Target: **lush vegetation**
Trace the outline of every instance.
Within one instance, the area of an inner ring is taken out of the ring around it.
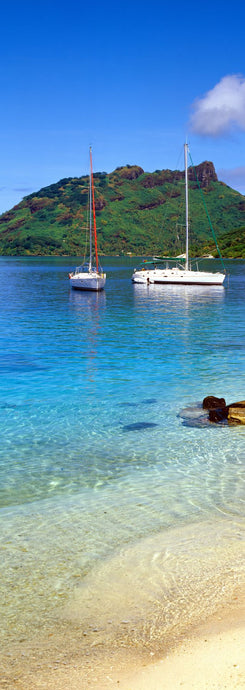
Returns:
[[[94,174],[99,254],[123,254],[130,252],[137,255],[161,253],[175,255],[185,251],[185,196],[184,173],[179,171],[158,170],[153,173],[145,173],[140,167],[127,165],[109,174],[103,172]],[[66,178],[24,198],[22,202],[0,217],[0,255],[84,255],[87,242],[88,198],[88,177]],[[195,172],[190,171],[189,196],[190,222],[190,254],[194,255],[207,252],[217,255],[205,207],[210,217],[223,257],[245,257],[245,197],[218,180],[212,163],[206,162],[198,165]]]

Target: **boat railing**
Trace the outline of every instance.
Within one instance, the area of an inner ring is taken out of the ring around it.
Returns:
[[[102,267],[99,264],[98,268],[98,272],[96,266],[91,266],[90,267],[89,262],[86,262],[81,265],[76,267],[74,270],[74,275],[80,274],[83,273],[93,273],[98,274],[96,273],[102,273],[103,271]]]
[[[181,271],[186,270],[185,264],[186,260],[185,255],[181,256],[173,257],[156,257],[150,260],[145,260],[138,265],[138,267],[134,269],[134,272],[142,271],[146,271],[163,270],[169,269],[173,271],[176,270]],[[199,263],[209,260],[216,257],[204,256],[195,257],[189,258],[188,270],[195,272],[199,271]]]
[[[178,269],[183,270],[184,267],[182,262],[186,260],[181,257],[161,257],[163,258],[158,258],[151,260],[146,260],[142,262],[138,267],[133,270],[135,271],[142,271],[146,270],[151,271],[159,269],[160,270],[168,269],[173,267]]]

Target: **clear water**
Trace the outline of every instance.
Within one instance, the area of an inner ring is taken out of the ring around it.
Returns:
[[[74,624],[74,617],[84,624],[89,620],[106,627],[109,616],[115,625],[124,617],[140,627],[138,611],[151,611],[151,629],[144,636],[153,639],[164,611],[169,610],[169,627],[183,619],[183,600],[188,601],[188,616],[201,615],[205,588],[206,606],[215,607],[221,595],[220,582],[226,582],[227,593],[242,581],[243,571],[245,500],[245,427],[231,427],[195,423],[200,403],[206,395],[222,396],[229,402],[244,399],[245,309],[245,262],[234,261],[226,262],[230,277],[225,288],[132,285],[130,278],[137,260],[129,258],[105,259],[103,266],[107,273],[106,291],[98,294],[70,291],[67,274],[77,261],[66,258],[8,258],[0,257],[2,288],[0,296],[1,438],[0,454],[1,578],[2,585],[1,614],[5,616],[4,639],[18,641],[35,629]]]

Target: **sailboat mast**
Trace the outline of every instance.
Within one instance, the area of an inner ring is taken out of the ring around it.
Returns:
[[[95,208],[94,185],[93,177],[92,158],[92,150],[90,146],[90,163],[91,177],[92,197],[93,220],[94,228],[94,236],[95,248],[96,266],[97,274],[99,270],[98,260],[97,241],[96,221]],[[92,237],[92,232],[91,235]]]
[[[188,270],[189,268],[189,241],[188,236],[189,232],[188,221],[188,165],[187,161],[188,155],[188,145],[186,142],[184,145],[185,168],[185,190],[186,212],[186,258],[185,269]]]
[[[92,266],[92,176],[91,155],[91,146],[90,149],[90,170],[89,191],[89,221],[90,241],[90,246],[89,265],[89,269],[91,272]]]

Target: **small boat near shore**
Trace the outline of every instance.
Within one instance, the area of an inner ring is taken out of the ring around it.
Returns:
[[[200,259],[197,258],[190,260],[189,255],[189,220],[188,197],[188,174],[187,157],[189,149],[187,142],[184,146],[185,170],[185,194],[186,216],[186,249],[185,254],[177,257],[157,257],[151,261],[144,261],[139,267],[135,269],[132,278],[132,283],[153,284],[198,285],[218,285],[222,286],[226,276],[225,270],[222,272],[215,272],[199,270],[199,263]]]
[[[92,151],[90,146],[90,166],[89,199],[89,235],[90,245],[89,258],[87,261],[85,258],[83,264],[75,268],[69,275],[70,286],[74,289],[81,290],[96,291],[100,291],[104,289],[106,281],[106,275],[99,264],[97,244],[97,236],[96,221],[95,206],[94,183],[93,178],[92,155]]]
[[[222,286],[225,279],[225,274],[216,272],[199,271],[198,267],[196,271],[192,268],[186,269],[186,267],[180,259],[171,257],[163,257],[148,261],[143,261],[134,271],[132,278],[132,283],[151,284],[168,284],[181,285]]]

